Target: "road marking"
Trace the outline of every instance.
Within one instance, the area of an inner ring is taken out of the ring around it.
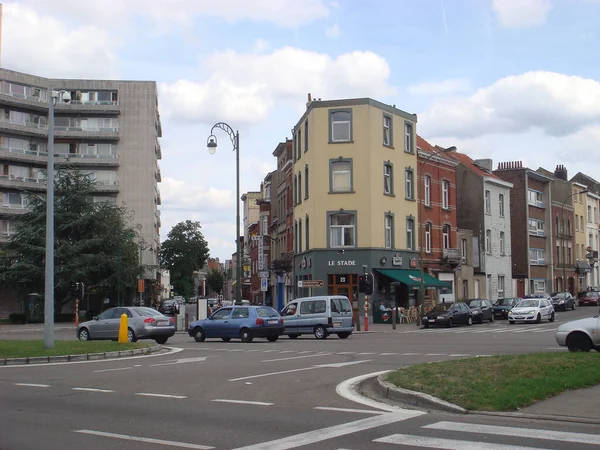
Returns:
[[[230,349],[227,351],[234,352],[242,352],[246,350],[244,349]]]
[[[258,349],[251,349],[246,351],[250,352],[259,352],[262,350]]]
[[[267,402],[249,401],[239,400],[221,399],[214,399],[211,401],[216,402],[244,404],[262,406],[269,406],[274,404],[272,403]]]
[[[312,431],[291,436],[280,439],[239,448],[234,450],[285,450],[310,445],[338,437],[347,435],[374,428],[391,424],[405,420],[415,416],[411,415],[416,411],[402,410],[400,411],[387,413],[376,416]]]
[[[282,351],[279,353],[292,353],[295,351],[291,350],[286,350],[288,351]]]
[[[115,390],[111,390],[92,388],[83,388],[75,387],[77,388],[72,388],[72,390],[79,391],[96,392],[109,393],[113,393],[114,391]]]
[[[439,438],[419,436],[415,436],[400,434],[394,434],[383,438],[375,439],[373,442],[385,443],[416,447],[429,448],[441,450],[480,450],[484,448],[487,450],[535,450],[534,448],[511,445],[498,444],[487,442],[477,442],[461,440],[451,440],[444,438]]]
[[[279,350],[275,350],[271,349],[272,350],[264,350],[263,353],[277,352]]]
[[[377,353],[371,352],[363,352],[361,353],[357,353],[357,356],[364,355],[373,355]]]
[[[346,362],[334,363],[328,364],[316,365],[313,367],[320,368],[339,368],[351,365],[353,365],[371,361],[372,360],[361,360],[359,361],[354,361]]]
[[[476,433],[538,439],[559,441],[573,443],[580,443],[594,445],[600,445],[600,435],[536,429],[530,428],[520,428],[500,426],[449,422],[445,421],[435,423],[422,427],[428,429]]]
[[[334,407],[326,407],[318,406],[313,409],[322,410],[324,410],[340,412],[361,413],[370,414],[385,414],[385,412],[381,411],[370,410],[362,409],[338,408]]]
[[[125,440],[157,444],[175,447],[186,448],[198,450],[208,450],[216,448],[214,447],[203,445],[179,442],[156,439],[127,435],[126,435],[90,430],[81,429],[83,430],[72,430],[76,433],[86,434]]]
[[[275,359],[265,360],[261,361],[262,363],[273,362],[290,360],[306,358],[310,358],[314,357],[332,355],[329,353],[318,353],[320,354],[306,355],[292,357],[288,357]]]
[[[311,353],[314,351],[301,351],[297,353],[299,353],[300,354]]]
[[[196,357],[192,358],[186,358],[174,360],[172,360],[169,362],[150,365],[149,366],[149,367],[153,367],[171,365],[187,363],[200,362],[204,361],[208,358],[206,357]]]
[[[46,388],[50,387],[50,385],[44,384],[26,383],[14,383],[14,385],[19,386],[35,387]]]
[[[468,357],[472,355],[468,354],[451,354],[448,356],[453,357]]]
[[[380,356],[387,356],[398,355],[398,353],[381,353]]]
[[[122,367],[124,368],[119,368],[103,369],[94,371],[94,373],[97,373],[114,371],[129,370],[134,368],[132,367]]]
[[[145,393],[135,393],[135,395],[140,396],[158,397],[165,398],[185,399],[188,396],[173,395],[165,394]]]
[[[410,353],[404,353],[400,355],[402,356],[413,356],[422,355],[422,353],[412,353],[408,352]]]
[[[357,352],[346,351],[344,352],[339,352],[336,354],[343,355],[351,355],[356,353]]]
[[[268,373],[230,379],[228,381],[232,382],[264,377],[303,371],[309,370],[313,370],[319,368],[338,368],[343,367],[349,365],[357,364],[370,361],[371,360],[363,360],[359,361],[355,361],[342,363],[338,363],[318,365],[314,365],[310,367],[301,368],[282,371]]]
[[[429,354],[425,354],[425,356],[445,356],[445,354],[433,353],[427,353]]]
[[[551,331],[554,331],[558,328],[549,328],[547,329],[540,330],[534,331],[532,332],[536,333],[539,333]]]

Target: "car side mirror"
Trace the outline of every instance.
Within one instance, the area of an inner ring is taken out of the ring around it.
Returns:
[[[94,315],[93,320],[98,321],[99,320],[99,316],[95,316]]]

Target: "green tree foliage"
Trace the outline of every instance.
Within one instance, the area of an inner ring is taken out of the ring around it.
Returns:
[[[206,282],[211,292],[215,294],[220,294],[224,287],[224,279],[223,275],[219,270],[215,269],[210,269],[207,274]]]
[[[55,296],[57,313],[63,304],[71,300],[70,287],[74,282],[84,282],[87,286],[98,287],[105,291],[116,293],[120,273],[122,293],[135,289],[136,281],[143,269],[139,264],[138,247],[134,240],[136,234],[129,224],[128,212],[125,208],[106,202],[94,202],[92,196],[95,185],[89,174],[64,165],[57,170],[55,185],[54,227],[55,233],[54,245],[55,249]],[[0,266],[0,282],[22,292],[43,292],[45,273],[46,197],[30,194],[28,198],[30,207],[28,212],[16,220],[16,232],[4,248],[10,256],[4,259],[4,264]]]
[[[199,222],[188,220],[179,223],[174,226],[169,233],[166,240],[161,244],[161,264],[170,271],[170,275],[171,283],[174,287],[175,292],[188,298],[193,294],[193,273],[202,268],[205,264],[209,255],[208,247],[201,231],[201,226]]]

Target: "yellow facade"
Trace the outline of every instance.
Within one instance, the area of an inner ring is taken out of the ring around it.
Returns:
[[[300,247],[295,250],[297,254],[313,249],[325,249],[333,247],[328,240],[328,213],[344,211],[356,213],[356,232],[354,248],[385,248],[384,218],[387,213],[393,215],[393,244],[391,249],[407,249],[406,232],[407,217],[411,216],[417,225],[417,185],[416,116],[370,99],[355,99],[334,101],[313,101],[307,104],[307,111],[295,127],[294,158],[294,175],[300,182],[295,195],[300,197],[294,210],[294,219],[305,225],[305,218],[310,218],[308,236],[304,227],[298,233],[308,237],[308,249],[306,239],[302,239]],[[331,193],[332,176],[331,163],[337,161],[349,161],[351,166],[351,191],[346,193]],[[332,142],[332,111],[351,111],[351,142]],[[384,168],[386,164],[392,168],[392,195],[384,195]],[[412,199],[406,199],[405,169],[412,170]],[[392,124],[388,138],[384,137],[384,119]],[[407,125],[412,134],[407,141],[405,134]],[[390,145],[384,145],[384,139],[391,139]],[[407,142],[413,148],[405,149]],[[416,248],[417,236],[412,250]],[[308,187],[305,181],[308,173]]]
[[[586,214],[587,206],[587,194],[580,194],[580,192],[586,189],[586,187],[577,183],[572,183],[573,194],[572,201],[574,211],[574,215],[576,223],[574,228],[575,230],[575,241],[576,249],[574,253],[578,261],[586,261],[587,233],[586,234],[587,222]]]

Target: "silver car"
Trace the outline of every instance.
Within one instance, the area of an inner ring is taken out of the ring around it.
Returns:
[[[561,346],[565,346],[572,352],[580,351],[587,352],[593,349],[600,351],[600,315],[595,315],[597,316],[571,321],[559,326],[555,336],[557,343]]]
[[[530,322],[541,323],[542,320],[548,320],[553,323],[555,319],[555,313],[551,301],[544,298],[525,298],[515,306],[508,312],[508,320],[510,324],[514,324],[516,322]]]
[[[77,328],[76,333],[77,338],[81,341],[98,340],[117,340],[120,326],[120,321],[122,314],[126,314],[128,318],[128,342],[134,342],[140,339],[153,339],[159,344],[165,344],[169,338],[175,334],[176,328],[173,318],[165,316],[151,307],[114,307],[106,310],[99,315],[94,317],[93,320],[81,323]]]

